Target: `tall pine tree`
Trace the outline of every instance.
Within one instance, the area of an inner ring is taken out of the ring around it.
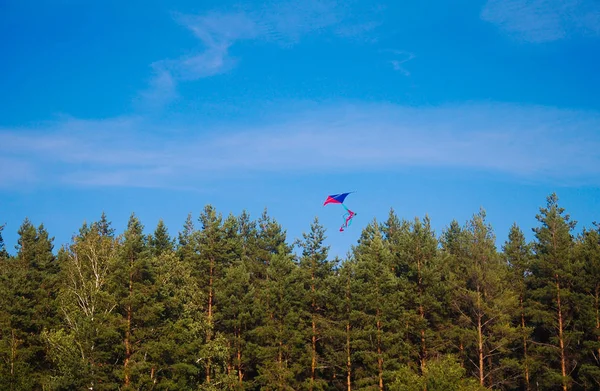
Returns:
[[[519,301],[518,310],[515,317],[519,326],[520,341],[515,349],[517,354],[513,358],[518,361],[521,368],[521,373],[520,377],[522,386],[525,391],[531,390],[531,360],[528,349],[531,344],[530,340],[532,332],[528,310],[529,304],[528,285],[530,280],[532,255],[531,246],[526,242],[524,234],[515,223],[510,230],[508,238],[503,247],[503,254],[509,270],[509,277],[512,282]]]
[[[535,233],[534,251],[535,255],[532,265],[532,297],[534,301],[533,311],[535,326],[536,352],[546,365],[540,367],[535,381],[546,389],[551,390],[559,388],[566,391],[572,387],[573,363],[577,362],[575,345],[580,335],[574,327],[574,319],[576,308],[573,286],[576,272],[573,256],[574,239],[571,232],[576,225],[558,204],[558,197],[554,193],[547,197],[546,208],[540,208],[540,212],[536,217],[540,225],[533,229]]]
[[[585,229],[577,240],[576,257],[583,266],[583,272],[577,276],[581,295],[580,304],[583,308],[582,313],[582,330],[584,335],[581,356],[582,361],[579,372],[579,381],[587,389],[600,389],[600,383],[600,226],[596,225],[596,229]]]
[[[389,248],[385,245],[379,224],[375,220],[364,229],[358,245],[354,250],[355,263],[354,268],[355,278],[352,284],[354,316],[353,351],[354,372],[356,376],[356,385],[360,387],[375,387],[380,390],[384,390],[386,382],[391,379],[391,373],[398,368],[401,359],[407,355],[405,340],[406,322],[401,315],[403,311],[405,292],[399,288],[399,283],[393,272],[392,258]]]
[[[459,242],[462,248],[461,255],[453,266],[452,276],[453,308],[457,311],[458,323],[463,340],[466,357],[472,365],[470,365],[481,386],[496,388],[504,386],[505,374],[511,370],[512,364],[502,359],[508,352],[517,335],[515,328],[510,325],[510,316],[516,306],[516,298],[508,283],[507,270],[497,253],[495,245],[495,237],[491,227],[485,220],[486,212],[482,210],[466,224]]]
[[[5,262],[3,289],[4,323],[2,333],[2,339],[6,376],[2,376],[0,385],[9,390],[42,388],[47,381],[51,364],[48,358],[42,333],[45,328],[53,327],[57,320],[56,313],[56,278],[58,267],[53,251],[53,240],[42,224],[37,228],[26,218],[18,231],[17,255]]]
[[[315,218],[308,233],[303,233],[303,239],[297,242],[302,251],[299,261],[299,265],[305,280],[305,296],[303,309],[310,324],[310,329],[307,340],[310,344],[310,371],[306,375],[307,382],[306,387],[309,391],[325,389],[327,383],[324,379],[324,370],[326,366],[323,355],[324,349],[322,340],[324,336],[329,333],[329,323],[327,319],[328,300],[327,281],[332,274],[332,264],[328,260],[329,247],[324,245],[325,238],[325,228],[319,223],[318,218]]]

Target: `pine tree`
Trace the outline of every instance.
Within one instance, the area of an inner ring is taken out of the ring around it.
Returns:
[[[160,219],[155,230],[153,234],[149,239],[149,245],[151,249],[153,255],[157,257],[164,253],[174,251],[174,242],[169,235],[168,230],[162,219]]]
[[[278,251],[272,255],[266,270],[267,278],[264,287],[264,300],[261,304],[266,307],[261,308],[262,313],[269,313],[263,325],[259,326],[255,332],[257,337],[260,350],[259,354],[261,359],[258,370],[257,382],[264,388],[275,390],[296,390],[300,388],[300,382],[298,378],[303,366],[299,363],[306,348],[304,336],[306,331],[307,325],[301,314],[303,294],[303,283],[301,274],[293,259],[289,246],[280,244]]]
[[[211,205],[207,205],[204,209],[199,218],[202,225],[202,229],[197,236],[199,255],[200,286],[204,287],[204,293],[207,298],[205,315],[207,324],[203,353],[205,369],[205,379],[206,387],[215,382],[220,383],[226,374],[226,368],[228,357],[226,350],[224,337],[216,332],[215,322],[216,302],[216,291],[230,262],[234,244],[227,236],[228,228],[223,223],[222,217]],[[232,219],[228,219],[228,224],[234,224],[231,228],[235,231],[235,224]]]
[[[259,384],[269,384],[264,382],[269,378],[266,374],[267,368],[275,370],[280,367],[270,353],[273,349],[271,345],[275,339],[273,328],[276,323],[276,311],[274,299],[276,296],[273,291],[277,282],[271,281],[274,268],[272,264],[274,258],[283,259],[291,258],[291,247],[286,242],[286,233],[281,226],[273,217],[269,216],[266,208],[256,222],[256,237],[251,239],[253,245],[247,246],[249,250],[248,267],[251,274],[251,280],[256,292],[254,311],[256,315],[256,322],[251,337],[252,343],[255,347],[255,378]],[[296,278],[295,274],[291,277]]]
[[[120,250],[119,261],[113,282],[115,294],[118,298],[118,307],[121,318],[123,333],[123,385],[124,389],[137,388],[142,379],[150,377],[152,370],[152,363],[147,363],[148,345],[157,339],[156,326],[160,319],[161,313],[161,307],[158,302],[157,268],[152,258],[147,238],[143,233],[143,226],[137,217],[132,213],[128,222],[127,228],[124,234]]]
[[[418,373],[408,366],[404,366],[399,370],[395,372],[395,380],[390,384],[389,391],[420,391],[424,390],[431,391],[484,391],[489,389],[479,385],[479,383],[473,379],[468,377],[465,369],[453,355],[445,355],[427,361],[425,370]]]
[[[6,225],[1,225],[0,228],[0,386],[4,389],[11,390],[11,384],[10,379],[14,377],[14,364],[16,360],[15,353],[16,349],[14,334],[14,330],[11,326],[11,314],[9,310],[11,303],[14,299],[12,296],[11,271],[12,262],[8,253],[5,248],[2,232]],[[12,383],[12,389],[16,388]]]
[[[577,241],[576,257],[583,266],[583,272],[578,275],[578,284],[580,284],[581,297],[578,301],[580,306],[585,308],[581,310],[582,316],[582,329],[584,333],[582,351],[580,355],[582,359],[579,372],[579,382],[584,384],[585,389],[600,389],[600,226],[597,225],[595,230],[584,229]]]
[[[407,355],[404,331],[405,321],[402,317],[404,301],[404,292],[400,288],[392,270],[392,257],[388,247],[384,243],[380,227],[377,222],[373,222],[364,229],[358,245],[353,251],[353,255],[356,259],[354,267],[355,276],[352,289],[353,294],[354,348],[353,361],[355,366],[356,384],[360,387],[376,387],[380,390],[384,390],[386,381],[389,380],[390,373],[399,367],[399,360]]]
[[[325,283],[332,274],[332,264],[327,260],[329,248],[324,245],[325,238],[325,228],[319,223],[318,218],[315,218],[308,233],[302,234],[303,240],[296,242],[302,250],[299,265],[305,280],[305,303],[303,309],[310,324],[310,332],[308,336],[310,343],[310,371],[306,377],[308,381],[307,387],[309,391],[325,389],[326,383],[323,378],[323,369],[325,365],[323,361],[323,345],[321,341],[324,335],[328,333],[327,311],[328,307],[328,294]]]
[[[443,341],[439,335],[439,329],[443,327],[443,320],[444,312],[443,308],[445,292],[441,283],[441,275],[437,252],[437,239],[427,216],[422,221],[417,217],[412,224],[405,221],[400,222],[392,210],[384,228],[387,242],[394,257],[393,263],[396,276],[406,293],[406,303],[408,307],[404,310],[409,326],[409,335],[411,355],[419,364],[421,374],[426,370],[426,363],[430,355],[434,357],[443,349]]]
[[[220,310],[215,316],[215,320],[219,325],[219,330],[227,337],[229,352],[227,374],[233,389],[244,390],[250,363],[247,354],[248,333],[255,321],[253,313],[255,290],[250,281],[250,274],[245,263],[238,262],[226,270],[216,295]]]
[[[452,288],[453,294],[453,307],[459,315],[457,326],[461,327],[466,355],[472,364],[473,371],[481,386],[494,388],[503,385],[505,372],[510,370],[511,365],[502,359],[508,355],[510,346],[517,337],[516,329],[510,325],[510,315],[516,306],[516,296],[507,283],[506,269],[498,256],[495,246],[495,237],[491,228],[485,221],[485,211],[481,210],[467,224],[461,237],[462,255],[454,266]]]
[[[509,274],[512,285],[518,296],[519,303],[517,316],[519,327],[519,331],[521,337],[518,350],[518,355],[514,358],[519,360],[522,368],[522,375],[521,377],[524,390],[529,391],[531,388],[531,361],[528,350],[532,331],[528,314],[528,287],[531,271],[532,252],[530,245],[526,243],[525,236],[515,222],[510,230],[508,238],[503,247],[503,254],[509,269]]]
[[[352,391],[354,378],[352,356],[353,354],[354,331],[352,326],[356,323],[353,318],[353,294],[352,290],[354,283],[354,263],[350,260],[343,261],[337,258],[332,263],[339,266],[326,281],[328,289],[328,310],[327,319],[329,326],[324,334],[324,359],[330,367],[331,378],[329,380],[329,389]]]
[[[154,233],[147,238],[149,256],[148,263],[149,278],[145,286],[146,298],[140,310],[143,314],[142,325],[136,339],[141,341],[137,361],[136,369],[137,375],[133,380],[133,384],[136,389],[147,389],[175,387],[173,370],[177,363],[174,359],[180,353],[176,342],[177,338],[174,334],[174,325],[180,318],[182,311],[179,292],[186,289],[185,283],[189,273],[175,254],[174,241],[169,235],[167,228],[161,218],[158,223]]]
[[[199,266],[200,262],[198,232],[193,225],[192,214],[188,214],[182,230],[178,234],[177,247],[174,254],[165,253],[161,255],[162,270],[161,275],[162,282],[161,289],[162,295],[169,298],[165,304],[165,316],[167,323],[164,327],[165,337],[162,342],[164,363],[167,367],[163,369],[161,385],[165,388],[180,389],[201,389],[205,378],[205,358],[203,354],[207,329],[206,308],[207,299],[202,281],[202,271]]]
[[[442,285],[448,294],[444,303],[447,309],[446,314],[446,323],[444,328],[441,332],[441,337],[448,341],[445,351],[447,353],[455,354],[460,361],[462,366],[465,367],[469,364],[469,360],[465,346],[470,337],[463,327],[459,327],[459,321],[461,316],[460,312],[455,310],[454,297],[455,292],[454,285],[464,271],[464,260],[467,256],[465,243],[468,233],[459,225],[458,221],[452,220],[450,224],[444,229],[438,240],[440,245],[439,258],[441,264],[440,269],[443,276]]]
[[[2,333],[2,342],[8,376],[2,378],[0,385],[10,390],[40,388],[46,380],[50,366],[41,334],[44,328],[52,327],[56,319],[56,308],[55,304],[57,264],[53,252],[53,240],[42,224],[36,229],[29,219],[25,219],[18,231],[17,253],[15,257],[3,262],[5,267],[3,286],[4,322]]]
[[[574,241],[571,232],[576,225],[558,204],[558,197],[552,193],[547,199],[547,204],[536,217],[541,226],[532,229],[535,233],[534,251],[535,255],[532,265],[532,297],[535,301],[533,311],[535,326],[536,350],[545,364],[537,375],[536,382],[547,389],[553,389],[553,385],[560,384],[563,391],[570,390],[572,382],[571,373],[575,353],[573,345],[579,337],[579,333],[573,328],[576,306],[573,288],[576,270],[574,266],[573,251]]]
[[[9,255],[5,247],[4,238],[3,240],[2,231],[4,230],[5,226],[5,224],[1,225],[0,226],[0,260],[4,260],[8,259]]]
[[[93,223],[91,228],[95,229],[101,236],[112,237],[114,237],[115,230],[112,227],[112,223],[108,220],[106,215],[105,212],[102,212],[101,216],[99,221]]]

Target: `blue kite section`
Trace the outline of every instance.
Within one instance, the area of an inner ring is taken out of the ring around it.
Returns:
[[[344,193],[332,195],[328,196],[328,198],[325,203],[343,203],[345,199],[350,193],[349,191],[348,193]]]

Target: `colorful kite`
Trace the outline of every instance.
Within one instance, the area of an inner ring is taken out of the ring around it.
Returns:
[[[341,204],[346,211],[343,216],[344,223],[340,228],[340,232],[343,232],[345,228],[349,227],[353,218],[358,214],[348,209],[343,202],[345,199],[351,192],[347,193],[344,193],[332,195],[329,195],[323,205],[332,204]]]

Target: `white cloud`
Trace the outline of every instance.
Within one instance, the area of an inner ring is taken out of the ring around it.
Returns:
[[[414,54],[409,52],[397,50],[387,50],[384,52],[390,53],[393,58],[389,62],[394,70],[399,72],[406,76],[410,76],[410,72],[402,65],[415,58]]]
[[[239,61],[231,56],[230,49],[238,42],[252,40],[258,40],[280,44],[286,46],[296,44],[302,36],[312,33],[328,32],[339,37],[347,38],[363,36],[376,28],[379,24],[362,14],[358,17],[353,16],[348,5],[329,0],[283,1],[266,1],[260,8],[248,7],[226,12],[212,11],[199,15],[187,15],[177,14],[175,18],[177,22],[192,32],[200,42],[200,48],[190,54],[174,59],[167,59],[155,62],[152,66],[154,73],[148,89],[142,91],[138,100],[141,104],[154,108],[162,106],[177,98],[177,82],[192,81],[221,74],[230,71]]]
[[[548,42],[563,39],[575,34],[596,36],[600,34],[600,3],[593,0],[488,0],[482,11],[481,16],[483,20],[493,23],[503,30],[517,38],[530,42]]]
[[[296,109],[292,106],[280,107],[290,116],[274,118],[262,124],[250,125],[235,123],[197,133],[198,123],[179,123],[177,136],[168,133],[171,125],[152,125],[140,118],[120,118],[96,121],[67,120],[37,129],[0,130],[0,152],[5,156],[3,166],[29,170],[27,178],[49,183],[61,182],[78,185],[95,186],[179,187],[196,180],[224,179],[249,174],[285,173],[291,175],[315,172],[366,171],[391,171],[411,166],[485,170],[491,173],[504,173],[518,177],[550,181],[597,182],[600,177],[600,115],[596,112],[574,111],[543,107],[523,107],[499,104],[469,104],[443,107],[413,108],[390,105],[359,105],[340,104],[332,106]],[[16,185],[18,176],[5,174],[0,180],[5,186]]]
[[[4,188],[19,187],[24,184],[34,183],[36,180],[33,165],[23,158],[10,158],[0,157],[0,188]]]
[[[178,97],[176,81],[169,70],[162,67],[160,63],[154,64],[154,73],[148,88],[141,92],[137,103],[146,106],[151,109],[155,109],[160,108],[174,100]]]
[[[228,52],[230,48],[236,41],[255,38],[257,34],[257,25],[244,13],[222,13],[213,12],[200,16],[178,15],[176,20],[192,32],[201,41],[201,48],[198,52],[175,59],[168,59],[159,61],[152,64],[154,75],[147,90],[143,91],[140,95],[142,103],[153,108],[162,106],[177,98],[177,83],[181,81],[189,81],[212,76],[225,72],[232,68],[235,62]]]

